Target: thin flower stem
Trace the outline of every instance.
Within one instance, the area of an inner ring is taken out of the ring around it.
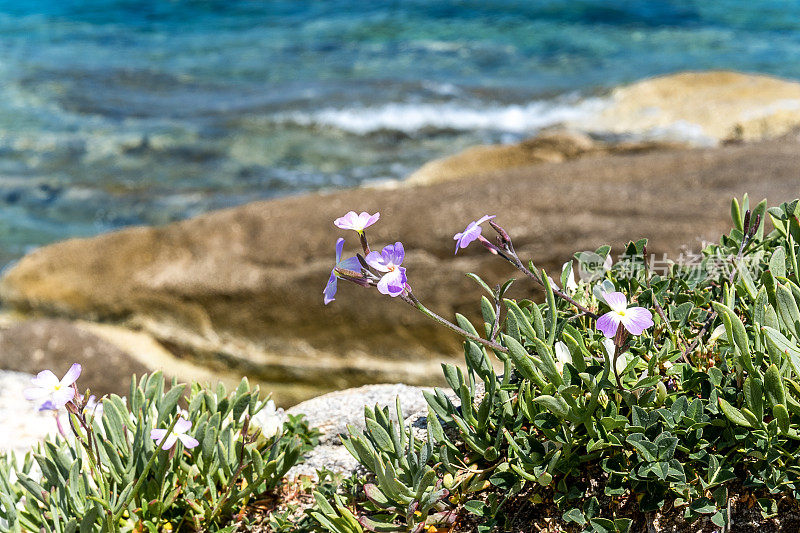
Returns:
[[[495,319],[491,331],[489,338],[490,341],[494,341],[499,333],[500,316],[501,306],[499,298],[495,295]],[[496,294],[499,294],[499,284],[496,288]]]
[[[409,289],[405,295],[401,295],[402,300],[415,307],[425,315],[438,323],[462,336],[479,343],[492,349],[504,353],[508,353],[508,348],[490,340],[484,339],[465,330],[440,316],[423,305]]]
[[[598,315],[576,301],[571,297],[552,285],[553,294],[573,305],[586,315],[593,319],[597,319]],[[512,249],[510,252],[511,257],[509,260],[515,267],[542,287],[544,287],[542,280],[527,268]]]

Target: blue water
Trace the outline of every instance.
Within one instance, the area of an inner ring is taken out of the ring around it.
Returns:
[[[404,177],[425,161],[483,142],[510,142],[581,111],[582,99],[598,95],[619,84],[678,70],[723,68],[800,78],[800,1],[740,1],[468,1],[241,1],[0,0],[0,265],[39,245],[72,236],[86,236],[133,224],[159,224],[251,200],[323,188],[354,186],[369,180]]]

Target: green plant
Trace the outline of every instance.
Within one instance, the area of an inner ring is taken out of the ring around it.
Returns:
[[[219,529],[254,496],[275,487],[317,436],[298,418],[274,435],[264,435],[250,420],[266,404],[244,379],[231,394],[220,384],[215,391],[206,390],[197,383],[188,388],[173,382],[167,387],[160,373],[132,380],[128,400],[115,395],[103,399],[98,410],[86,409],[88,393],[68,404],[71,435],[42,443],[34,453],[28,455],[20,469],[13,457],[4,458],[0,464],[0,479],[3,531],[158,531],[166,526],[178,530]],[[171,441],[154,435],[168,435],[187,425],[192,429]],[[42,475],[35,475],[32,466],[34,460]]]
[[[746,195],[742,203],[732,201],[733,230],[697,254],[655,269],[645,240],[630,243],[616,262],[610,261],[610,247],[574,254],[582,280],[575,282],[573,260],[563,266],[560,288],[544,271],[518,257],[509,234],[487,215],[455,236],[460,249],[476,240],[544,289],[543,303],[505,298],[509,283],[494,289],[474,274],[468,275],[488,292],[481,300],[482,328],[458,314],[454,324],[426,308],[412,290],[404,267],[401,243],[361,260],[356,270],[335,267],[331,277],[373,287],[403,301],[465,338],[465,368],[444,364],[444,376],[453,394],[438,390],[425,396],[429,405],[427,442],[421,447],[403,442],[404,428],[392,424],[384,410],[367,411],[367,432],[352,432],[347,447],[375,476],[365,499],[347,512],[371,526],[379,507],[392,509],[381,517],[380,528],[418,530],[420,523],[402,508],[420,500],[412,496],[437,490],[435,484],[415,485],[418,462],[403,457],[425,458],[429,480],[439,479],[464,510],[480,518],[479,529],[502,524],[503,507],[516,497],[558,507],[564,524],[590,531],[627,531],[643,517],[666,508],[679,510],[688,522],[705,516],[719,527],[726,527],[732,488],[755,494],[764,516],[774,516],[780,498],[800,498],[800,272],[797,259],[800,236],[800,203],[795,201],[767,210],[765,200],[751,209]],[[497,244],[481,236],[480,224],[488,222],[497,233]],[[363,228],[359,229],[365,254],[370,251]],[[380,284],[401,282],[403,286],[382,290]],[[468,499],[486,490],[494,496]],[[498,376],[492,358],[504,367]],[[765,231],[767,216],[775,229]]]
[[[367,483],[363,487],[366,498],[376,513],[359,517],[359,521],[364,528],[370,531],[406,530],[419,533],[426,525],[447,522],[453,514],[449,512],[450,505],[445,501],[450,492],[442,486],[440,476],[431,465],[437,462],[431,435],[424,443],[415,438],[412,429],[404,427],[402,411],[398,400],[396,407],[397,425],[391,421],[388,408],[365,408],[366,432],[352,426],[348,427],[349,437],[343,439],[343,445],[374,475],[375,483]],[[399,518],[403,524],[396,524]]]

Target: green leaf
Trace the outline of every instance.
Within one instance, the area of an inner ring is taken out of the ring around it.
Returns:
[[[771,350],[776,351],[780,354],[787,357],[796,377],[800,377],[800,350],[796,344],[790,341],[779,331],[768,326],[763,326],[762,330],[766,335],[767,342],[768,346]]]
[[[594,518],[590,520],[590,524],[593,528],[595,533],[617,533],[616,524],[611,520],[603,518]]]
[[[533,398],[533,402],[541,405],[546,408],[556,416],[561,419],[564,420],[568,418],[570,412],[569,408],[563,399],[548,395],[540,395],[540,396]]]
[[[756,374],[752,361],[747,333],[743,323],[735,313],[727,306],[718,302],[712,302],[713,307],[722,318],[726,331],[729,340],[733,340],[735,346],[738,350],[740,355],[742,364],[747,371],[752,375]]]
[[[540,389],[544,389],[546,384],[543,378],[536,369],[530,356],[520,343],[508,335],[502,334],[503,344],[508,348],[510,356],[514,364],[517,371],[524,377],[534,382]]]
[[[471,279],[485,290],[487,291],[489,295],[493,298],[495,297],[495,291],[477,275],[473,273],[467,273],[466,276]]]
[[[778,404],[785,405],[786,401],[786,394],[783,379],[778,368],[775,364],[771,364],[768,368],[765,374],[764,381],[766,396],[769,404],[774,406]]]
[[[654,443],[650,441],[641,433],[633,433],[626,438],[626,442],[635,448],[644,461],[652,462],[658,460],[658,446]]]
[[[508,299],[504,299],[503,301],[509,311],[514,314],[516,321],[521,333],[525,335],[531,341],[538,337],[531,323],[527,318],[522,310],[515,301]]]
[[[586,518],[581,510],[577,508],[572,508],[566,512],[562,515],[562,519],[567,523],[573,522],[583,527],[587,522]]]
[[[557,310],[552,286],[549,278],[544,270],[542,270],[542,279],[545,286],[546,294],[546,300],[548,309],[549,327],[547,338],[547,344],[552,347],[555,341],[557,327]]]
[[[778,427],[783,434],[788,434],[790,426],[789,414],[787,409],[785,405],[777,404],[773,406],[772,411],[773,415],[777,421]]]
[[[760,380],[756,377],[751,375],[744,381],[744,393],[745,401],[748,407],[759,421],[763,421],[763,406],[764,396],[763,387]]]
[[[743,225],[743,218],[741,210],[739,204],[738,199],[734,198],[731,203],[731,217],[735,228],[741,232],[744,230]]]
[[[465,317],[459,313],[456,313],[455,316],[457,322],[460,327],[475,336],[479,336],[477,331],[474,327],[472,323]]]
[[[734,424],[749,428],[753,427],[740,410],[734,407],[721,397],[718,400],[721,410],[728,420]]]
[[[793,333],[797,339],[800,339],[800,312],[791,290],[784,285],[779,283],[776,287],[776,298],[778,311],[781,319],[789,331]]]
[[[774,251],[769,261],[769,271],[776,277],[786,277],[786,254],[785,250],[782,246],[778,246]]]
[[[395,450],[394,444],[388,432],[375,421],[371,419],[366,419],[366,425],[371,439],[377,447],[389,453],[399,453],[399,450]]]

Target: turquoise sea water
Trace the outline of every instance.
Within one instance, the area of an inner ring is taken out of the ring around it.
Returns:
[[[800,78],[800,1],[559,1],[447,0],[394,1],[332,0],[317,1],[171,0],[0,0],[0,265],[36,246],[71,236],[91,235],[132,224],[159,224],[251,200],[323,188],[355,186],[369,179],[401,178],[426,161],[480,142],[507,142],[535,133],[536,129],[585,112],[585,99],[622,83],[677,70],[724,68]]]

